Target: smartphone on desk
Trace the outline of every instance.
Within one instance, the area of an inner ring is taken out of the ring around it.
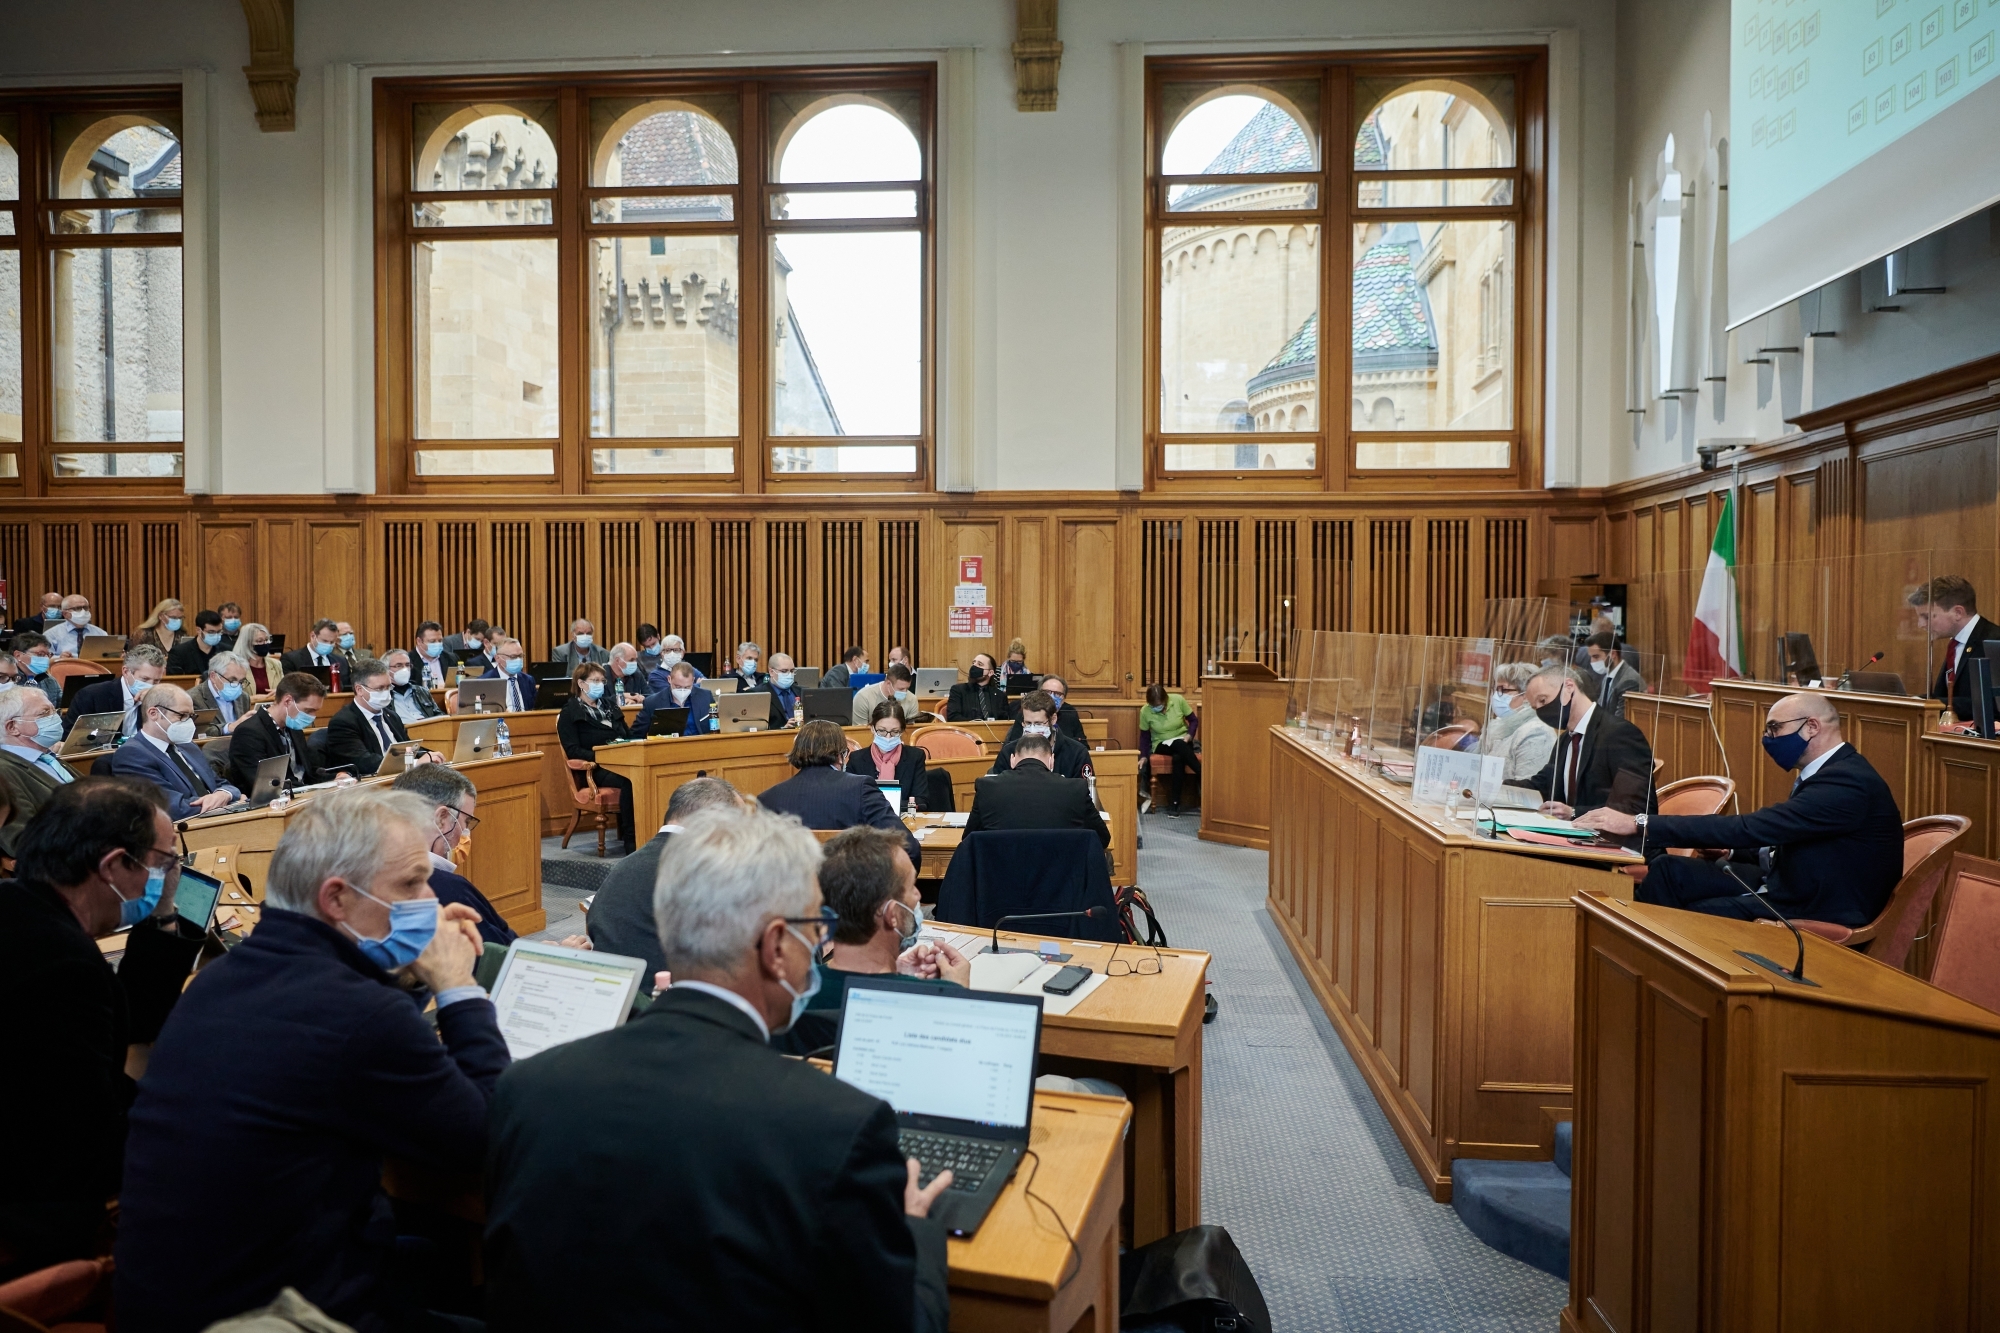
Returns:
[[[1062,968],[1045,983],[1042,988],[1045,993],[1065,996],[1071,994],[1087,981],[1093,973],[1090,968],[1077,965],[1069,965]]]

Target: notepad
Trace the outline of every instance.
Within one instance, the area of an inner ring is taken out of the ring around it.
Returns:
[[[1497,808],[1490,810],[1493,823],[1504,829],[1525,829],[1544,833],[1575,834],[1594,837],[1594,832],[1578,829],[1573,822],[1550,817],[1534,811],[1522,811]]]
[[[1107,982],[1108,978],[1104,973],[1095,973],[1074,991],[1067,995],[1054,995],[1042,990],[1043,985],[1060,971],[1064,964],[1043,962],[1037,955],[1026,953],[993,954],[984,953],[972,959],[971,989],[1034,996],[1040,999],[1046,1014],[1067,1015],[1083,1000]]]

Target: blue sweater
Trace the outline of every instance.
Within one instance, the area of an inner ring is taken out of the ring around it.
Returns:
[[[394,1156],[452,1171],[477,1170],[485,1150],[487,1102],[510,1058],[489,1000],[466,999],[442,1009],[433,1034],[412,994],[397,988],[336,929],[305,915],[269,908],[249,940],[197,975],[164,1027],[130,1115],[117,1251],[116,1299],[121,1328],[131,1333],[193,1333],[214,1321],[264,1305],[290,1284],[331,1316],[363,1330],[383,1329],[378,1287],[395,1236],[390,1206],[380,1187],[384,1157]]]

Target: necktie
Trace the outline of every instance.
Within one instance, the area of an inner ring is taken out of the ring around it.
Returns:
[[[182,756],[177,747],[170,742],[167,747],[167,753],[188,783],[193,793],[198,796],[206,793],[209,789],[207,784],[203,783],[187,760]]]
[[[1945,678],[1945,693],[1948,700],[1954,689],[1956,672],[1961,645],[1956,638],[1950,641]]]
[[[1574,806],[1577,775],[1582,738],[1574,733],[1569,733],[1564,737],[1567,748],[1564,770],[1564,803]]]
[[[74,776],[67,767],[51,752],[43,752],[38,761],[54,775],[59,783],[67,784],[75,780]]]
[[[381,745],[382,752],[386,754],[389,748],[395,743],[387,727],[385,715],[376,714],[373,720]]]

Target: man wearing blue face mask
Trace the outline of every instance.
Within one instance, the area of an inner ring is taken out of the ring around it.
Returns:
[[[33,1150],[16,1154],[0,1182],[0,1279],[62,1261],[96,1255],[105,1226],[106,1202],[118,1194],[133,1081],[124,1074],[130,1048],[152,1042],[177,999],[203,941],[201,932],[176,920],[173,904],[179,864],[176,834],[151,791],[140,784],[93,776],[60,789],[23,833],[15,848],[16,879],[0,883],[0,936],[8,949],[0,975],[0,999],[9,1020],[0,1026],[0,1056],[16,1081],[14,1094],[0,1100],[0,1131]],[[95,942],[128,925],[115,973]]]
[[[248,671],[244,660],[225,650],[212,658],[204,678],[189,694],[196,713],[213,710],[217,715],[217,719],[206,735],[230,735],[250,715],[252,708],[248,695]]]
[[[607,664],[609,659],[608,651],[597,643],[593,622],[579,617],[571,623],[569,640],[554,647],[550,653],[550,659],[563,667],[566,675],[584,663]]]
[[[284,675],[275,686],[271,702],[253,711],[230,737],[228,769],[233,786],[246,791],[253,787],[259,762],[280,755],[289,756],[289,786],[317,785],[330,777],[307,742],[307,733],[313,729],[325,700],[325,687],[317,677],[303,672]]]
[[[40,607],[35,613],[16,620],[10,626],[14,634],[38,633],[62,619],[61,607],[62,595],[57,592],[47,592],[42,595]]]
[[[117,1307],[133,1329],[192,1329],[270,1301],[290,1285],[332,1317],[359,1328],[404,1328],[423,1320],[392,1275],[394,1228],[380,1178],[388,1155],[452,1174],[476,1170],[484,1156],[488,1099],[510,1058],[492,1006],[471,975],[481,948],[474,910],[459,903],[441,907],[429,888],[433,807],[409,793],[366,789],[318,795],[292,816],[270,862],[262,920],[250,938],[205,970],[162,1031],[131,1119],[117,1247]],[[437,1001],[435,1032],[422,1014],[430,997]],[[191,1234],[214,1241],[190,1253]]]
[[[794,661],[788,653],[775,652],[771,654],[767,688],[772,696],[769,725],[774,731],[791,725],[803,693],[798,687]]]
[[[194,633],[174,645],[168,654],[166,672],[170,675],[201,675],[206,673],[216,653],[229,651],[222,646],[226,637],[223,627],[223,619],[216,611],[203,609],[194,616]]]
[[[417,627],[415,651],[412,655],[414,677],[421,688],[444,688],[446,683],[446,651],[442,627],[438,622],[426,620]]]
[[[166,795],[169,816],[178,821],[213,813],[241,799],[241,791],[218,778],[203,752],[193,744],[195,736],[194,710],[189,695],[177,686],[160,684],[146,691],[139,701],[140,731],[103,762],[112,774],[149,781]]]
[[[835,1018],[842,1007],[849,977],[896,975],[970,985],[970,962],[946,941],[920,939],[924,916],[915,871],[894,832],[858,826],[827,842],[818,878],[823,896],[836,915],[829,946],[818,963],[822,983],[807,1010],[808,1015],[828,1013]],[[837,1023],[821,1030],[816,1023],[806,1039],[837,1038]]]
[[[1587,813],[1576,822],[1623,837],[1643,832],[1650,865],[1635,894],[1639,901],[1745,919],[1770,918],[1765,902],[1783,914],[1855,929],[1878,916],[1903,873],[1902,819],[1891,791],[1869,761],[1842,739],[1838,712],[1824,693],[1799,693],[1780,698],[1768,711],[1762,742],[1768,757],[1783,770],[1796,772],[1788,799],[1747,815],[1653,816],[1645,820],[1606,809]],[[1730,848],[1732,856],[1722,863],[1662,854],[1673,848]]]
[[[21,633],[14,636],[12,647],[19,687],[39,689],[55,706],[61,703],[62,685],[49,674],[54,656],[46,638],[38,633]]]
[[[890,1105],[771,1050],[769,1036],[788,1031],[817,992],[815,956],[825,943],[817,841],[794,821],[752,808],[695,813],[660,853],[653,915],[673,984],[644,1013],[619,1028],[557,1048],[510,1069],[493,1101],[486,1221],[489,1326],[493,1331],[634,1328],[634,1311],[673,1311],[675,1328],[866,1329],[886,1333],[943,1330],[948,1320],[945,1232],[927,1215],[946,1174],[919,1191],[917,1164],[903,1155]]]
[[[0,854],[12,855],[21,830],[58,790],[76,781],[74,773],[53,753],[64,737],[63,722],[45,695],[38,691],[19,687],[0,693],[0,779],[10,794],[12,808],[5,826],[0,829]]]

